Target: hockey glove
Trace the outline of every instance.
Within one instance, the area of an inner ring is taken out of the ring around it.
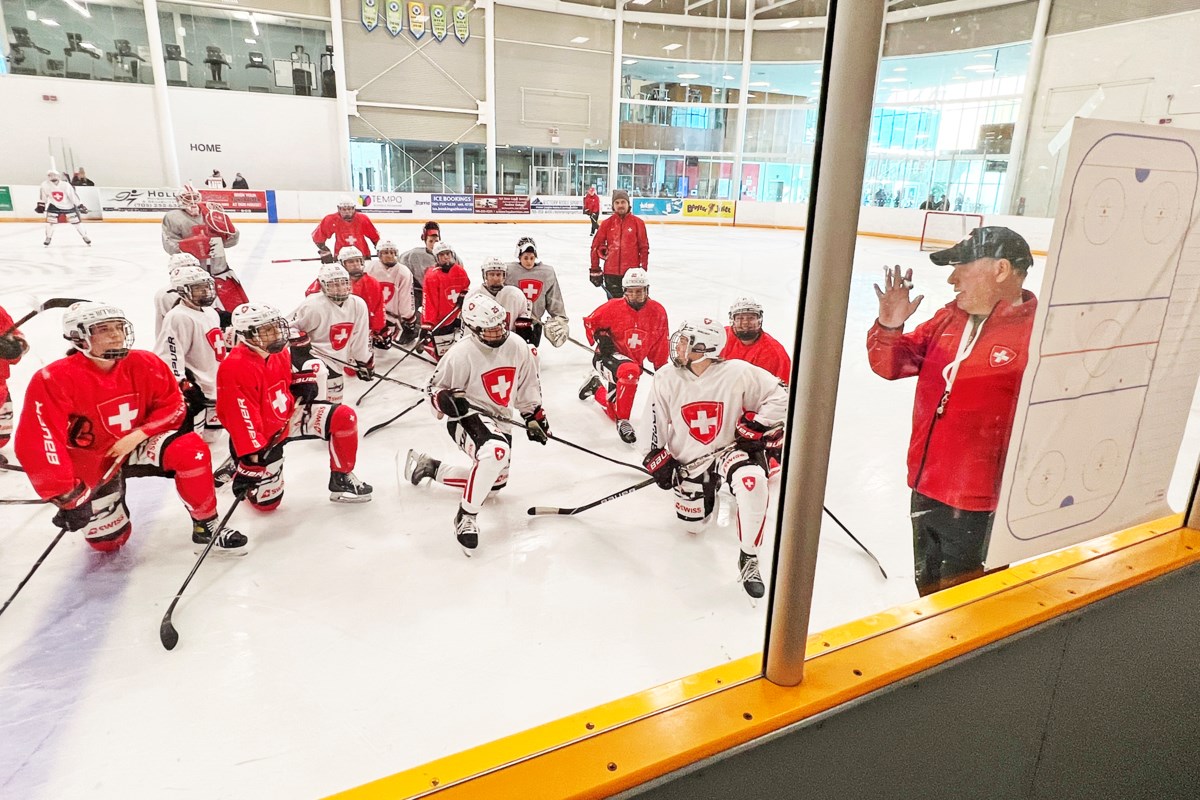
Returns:
[[[232,491],[237,500],[245,499],[248,493],[260,485],[267,477],[266,467],[260,463],[251,463],[246,459],[238,459],[235,466],[235,471],[232,486]]]
[[[416,340],[420,330],[420,326],[414,317],[400,321],[400,332],[399,344],[403,346],[409,345]]]
[[[35,207],[35,213],[40,215],[46,213],[46,204],[42,202],[38,202]]]
[[[318,254],[323,264],[332,264],[336,262],[336,259],[333,253],[326,247],[322,246],[318,246]]]
[[[354,364],[354,373],[358,380],[365,381],[373,381],[375,376],[373,365],[373,358],[366,362],[356,361]]]
[[[456,419],[466,416],[470,411],[469,403],[461,391],[448,389],[441,389],[433,394],[433,401],[436,408],[446,416]]]
[[[78,212],[82,215],[88,214],[88,208],[81,203],[78,207]]]
[[[765,438],[770,428],[757,421],[753,412],[745,412],[738,421],[735,428],[735,443],[737,448],[752,454],[763,450],[766,446]]]
[[[598,354],[604,358],[610,358],[616,351],[616,347],[611,335],[611,331],[607,329],[602,329],[595,332],[594,337]]]
[[[179,386],[182,393],[186,408],[187,413],[189,417],[194,417],[205,410],[206,406],[206,400],[202,390],[197,385],[187,378],[179,382]]]
[[[526,424],[526,430],[529,440],[544,445],[548,442],[550,431],[548,423],[544,410],[541,406],[537,406],[532,412],[521,414]]]
[[[676,486],[680,481],[681,477],[680,473],[681,467],[678,461],[668,452],[662,448],[658,448],[647,454],[643,461],[644,466],[661,489],[668,490]]]
[[[593,286],[600,287],[603,282],[603,275],[598,266],[589,271],[589,280]]]
[[[513,323],[512,332],[532,346],[536,347],[540,342],[542,327],[532,319],[528,317],[518,317]]]
[[[87,493],[86,485],[81,481],[77,481],[74,487],[66,493],[50,498],[49,502],[60,508],[53,518],[53,525],[72,531],[77,531],[88,525],[92,518],[93,514],[90,500],[84,500]]]
[[[568,339],[569,333],[568,318],[561,316],[551,316],[547,321],[544,326],[545,333],[547,338],[553,346],[560,347],[564,345]]]
[[[396,333],[398,329],[395,323],[388,321],[380,331],[372,332],[372,344],[374,348],[384,350],[391,349]]]
[[[15,336],[11,335],[7,336],[0,336],[0,359],[7,361],[14,362],[21,358],[25,350],[24,344],[22,340]]]
[[[309,406],[316,400],[319,393],[319,388],[316,370],[312,369],[306,369],[292,374],[292,379],[289,390],[299,403]]]

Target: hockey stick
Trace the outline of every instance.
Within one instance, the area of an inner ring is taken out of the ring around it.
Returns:
[[[167,651],[173,650],[178,642],[179,635],[173,624],[172,617],[173,612],[187,586],[214,545],[234,512],[244,498],[236,498],[225,515],[218,524],[209,541],[201,553],[191,571],[172,600],[160,624],[160,641]]]
[[[26,471],[24,468],[18,465],[10,464],[6,462],[0,464],[0,470],[5,471],[9,471],[25,473]]]
[[[20,318],[10,327],[2,333],[0,333],[0,337],[5,337],[11,334],[21,326],[43,311],[60,308],[65,308],[77,302],[84,302],[79,298],[58,297],[49,299],[36,308]]]
[[[411,411],[424,402],[425,398],[421,397],[411,405],[403,410],[393,417],[370,428],[363,434],[364,438],[372,433],[385,427]]]
[[[863,551],[866,555],[872,559],[880,571],[884,579],[888,579],[888,576],[879,559],[827,508],[823,506],[824,511]]]
[[[0,505],[34,505],[48,503],[49,501],[41,498],[21,499],[4,498],[0,500]]]
[[[321,261],[323,257],[319,256],[314,257],[296,258],[278,259],[274,259],[268,262],[274,264],[285,263],[308,262]]]
[[[595,351],[593,347],[589,346],[584,343],[569,336],[568,337],[568,341],[595,355]],[[644,374],[653,376],[656,372],[649,369],[642,364],[638,364]]]
[[[356,400],[356,405],[361,404],[366,396],[372,391],[379,386],[382,381],[387,379],[391,372],[401,363],[407,358],[420,350],[422,346],[422,340],[423,336],[418,336],[418,338],[413,344],[411,349],[405,351],[406,354],[396,361],[386,372],[381,375],[377,376],[377,380]],[[450,311],[432,330],[440,328],[459,309],[455,308]],[[429,363],[437,363],[427,358],[421,358]],[[341,362],[347,366],[354,366]],[[330,355],[333,360],[338,360]]]

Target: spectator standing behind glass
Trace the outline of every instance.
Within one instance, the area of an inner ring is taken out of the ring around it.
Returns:
[[[648,239],[644,222],[631,213],[629,194],[625,189],[615,189],[612,196],[612,215],[601,223],[591,244],[589,279],[597,287],[603,286],[609,299],[623,297],[622,278],[626,271],[633,268],[648,269]]]
[[[247,181],[239,171],[235,176],[231,188],[235,190],[248,190],[249,188]]]
[[[227,187],[226,183],[219,171],[214,169],[211,176],[205,181],[206,187],[213,189],[222,189]]]
[[[84,168],[79,168],[72,177],[71,184],[74,186],[95,186],[95,183],[87,177]]]
[[[889,380],[917,376],[911,436],[907,460],[916,587],[921,596],[981,576],[995,510],[1037,303],[1034,295],[1021,286],[1033,261],[1026,240],[1006,227],[982,227],[952,247],[929,255],[934,264],[953,267],[948,279],[957,297],[907,335],[903,326],[920,305],[923,295],[910,300],[912,269],[885,268],[884,287],[874,286],[879,303],[878,319],[867,334],[867,352],[872,371]]]

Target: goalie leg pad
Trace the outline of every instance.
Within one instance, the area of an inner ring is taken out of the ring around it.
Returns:
[[[240,305],[250,302],[241,284],[228,270],[220,277],[214,276],[215,291],[219,302],[224,309],[233,310]]]

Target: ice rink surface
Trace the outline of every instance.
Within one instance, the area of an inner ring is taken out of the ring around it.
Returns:
[[[187,514],[167,479],[129,481],[133,534],[122,552],[102,555],[68,534],[0,621],[0,798],[294,798],[323,796],[761,650],[767,603],[752,608],[737,580],[737,536],[726,494],[719,523],[692,537],[675,522],[671,495],[652,487],[575,517],[528,517],[529,505],[575,506],[636,483],[644,476],[560,445],[537,446],[518,433],[509,486],[484,506],[478,554],[467,560],[452,537],[457,493],[443,485],[403,483],[398,471],[410,446],[455,463],[467,463],[425,404],[362,442],[356,473],[375,487],[374,502],[356,507],[327,501],[328,459],[323,441],[295,442],[286,448],[286,498],[274,515],[239,507],[231,522],[252,540],[245,558],[209,556],[174,614],[180,645],[169,653],[158,642],[159,619],[195,561]],[[932,265],[913,242],[863,237],[856,256],[826,505],[883,561],[889,581],[827,517],[822,532],[812,622],[817,631],[914,599],[904,466],[914,381],[886,382],[869,372],[863,343],[877,309],[872,287],[885,263],[913,267],[916,291],[928,295],[913,321],[924,320],[953,296],[944,269]],[[165,256],[154,224],[92,224],[90,248],[65,224],[45,249],[39,223],[0,226],[0,302],[15,318],[51,296],[76,296],[118,303],[134,322],[138,348],[153,345],[152,294],[166,282]],[[747,293],[764,304],[766,329],[791,348],[803,241],[799,232],[650,225],[651,295],[666,306],[673,326],[687,316],[725,317],[731,300]],[[510,260],[519,235],[535,236],[542,259],[559,270],[574,339],[584,339],[580,320],[604,299],[587,281],[587,225],[457,224],[447,220],[442,229],[476,285],[484,256]],[[316,273],[315,263],[269,265],[271,258],[311,256],[310,224],[246,224],[229,258],[251,298],[291,312]],[[591,366],[587,352],[571,344],[558,350],[543,343],[540,364],[551,431],[613,457],[640,464],[645,441],[624,446],[596,404],[576,399]],[[0,527],[0,596],[6,598],[54,536],[46,506],[5,506]],[[23,327],[33,347],[10,380],[17,404],[31,372],[64,353],[59,312],[48,312]],[[389,418],[419,395],[385,383],[359,407],[360,430]],[[1171,497],[1180,506],[1200,441],[1191,425]],[[403,250],[419,244],[419,222],[383,222],[380,230]],[[23,475],[0,472],[0,497],[32,497]],[[392,375],[421,384],[433,368],[410,357]],[[774,496],[762,570],[767,574],[773,540]],[[347,379],[346,399],[357,399],[367,385]],[[215,464],[227,453],[223,435],[212,442]],[[222,513],[233,499],[226,488],[217,495]],[[1035,267],[1028,287],[1037,292],[1042,273]],[[396,357],[377,358],[381,372]]]

